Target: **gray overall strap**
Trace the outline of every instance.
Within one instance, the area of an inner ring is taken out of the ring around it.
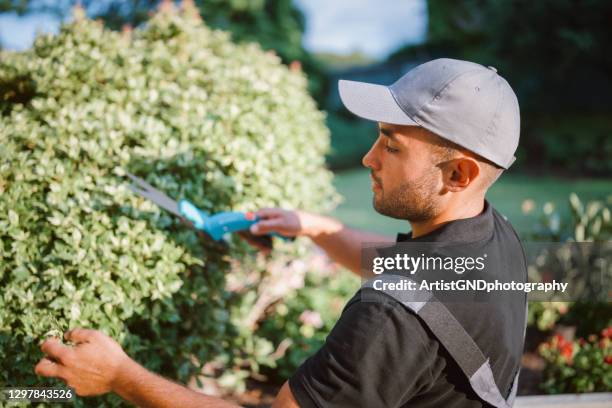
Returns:
[[[507,401],[508,405],[512,407],[514,404],[518,388],[518,382],[520,370],[520,366],[513,380],[511,391],[507,399]],[[526,300],[525,307],[525,321],[523,337],[525,341],[527,325],[528,317],[528,303]]]
[[[411,280],[403,276],[383,274],[366,282],[361,287],[371,288],[384,293],[395,299],[405,307],[420,317],[438,340],[448,352],[468,379],[473,390],[482,400],[498,408],[509,408],[513,406],[518,380],[518,372],[515,376],[509,398],[506,400],[502,395],[497,387],[489,361],[471,337],[443,303],[436,301],[431,292],[419,290],[389,290],[387,285],[382,289],[381,281],[387,283],[396,283]]]

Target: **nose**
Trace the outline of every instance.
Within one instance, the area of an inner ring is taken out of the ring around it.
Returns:
[[[380,161],[378,157],[377,149],[378,139],[372,146],[368,152],[363,156],[362,161],[362,165],[373,170],[380,170]]]

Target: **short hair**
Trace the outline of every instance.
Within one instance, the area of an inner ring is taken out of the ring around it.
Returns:
[[[503,173],[504,168],[481,156],[451,141],[440,136],[435,133],[425,129],[431,136],[432,151],[435,158],[440,161],[447,161],[456,157],[459,152],[466,154],[478,161],[481,166],[482,181],[480,183],[480,187],[486,191],[499,177]]]

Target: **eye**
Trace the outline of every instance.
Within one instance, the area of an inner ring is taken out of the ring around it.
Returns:
[[[388,144],[386,145],[385,146],[385,150],[390,153],[395,153],[399,152],[399,149],[394,148],[388,145]]]

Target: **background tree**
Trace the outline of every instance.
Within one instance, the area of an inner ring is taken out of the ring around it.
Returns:
[[[496,67],[517,92],[521,106],[524,138],[522,142],[523,154],[531,165],[549,164],[569,172],[581,171],[604,175],[612,173],[612,137],[612,123],[607,114],[612,108],[612,55],[606,50],[612,38],[612,3],[604,0],[573,1],[569,0],[513,1],[479,0],[430,0],[428,10],[429,20],[427,41],[421,45],[404,47],[390,56],[389,60],[446,56],[471,60]]]

